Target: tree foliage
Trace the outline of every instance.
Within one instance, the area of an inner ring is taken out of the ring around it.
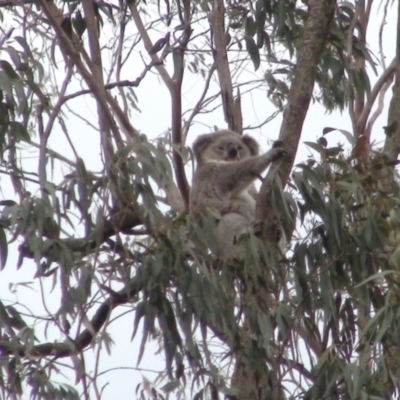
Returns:
[[[389,13],[400,14],[392,1],[277,0],[128,2],[27,0],[1,1],[0,80],[0,177],[1,181],[0,250],[0,280],[9,276],[10,290],[0,294],[0,398],[52,399],[105,398],[119,391],[100,360],[111,358],[120,374],[128,364],[130,378],[140,382],[129,394],[129,398],[254,399],[391,399],[398,394],[400,370],[400,301],[400,198],[396,169],[399,146],[400,53],[387,65],[382,33]],[[279,138],[284,142],[287,158],[271,167],[260,188],[256,214],[263,223],[263,235],[240,238],[247,249],[245,259],[226,263],[211,257],[198,227],[187,217],[193,161],[189,144],[206,124],[213,130],[217,114],[226,119],[219,127],[242,132],[262,128],[277,115],[283,115]],[[326,127],[315,142],[305,141],[313,155],[295,165],[303,124],[312,101],[330,111],[348,112],[352,129]],[[242,112],[253,93],[264,91],[263,122],[256,127]],[[374,124],[383,111],[388,113],[383,145],[377,146],[372,139]],[[380,54],[372,54],[366,38],[378,13]],[[121,363],[114,356],[126,331],[132,342],[131,347]],[[156,352],[158,366],[150,381],[143,365]],[[163,111],[153,107],[164,89],[170,98]],[[184,92],[195,82],[202,86],[188,102]],[[151,119],[162,119],[162,131],[150,132]],[[394,91],[387,111],[384,95],[391,86]],[[139,112],[150,108],[152,117],[142,122]],[[284,253],[276,240],[283,235],[287,242]],[[275,107],[269,116],[267,97]]]

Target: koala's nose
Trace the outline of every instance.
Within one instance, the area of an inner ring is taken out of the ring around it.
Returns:
[[[237,153],[237,148],[235,144],[233,143],[229,143],[227,147],[228,149],[228,154],[230,158],[236,157],[238,152]]]

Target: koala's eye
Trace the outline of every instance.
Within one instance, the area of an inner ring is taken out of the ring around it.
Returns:
[[[239,150],[241,150],[243,147],[240,145],[238,145],[237,148]]]
[[[218,146],[219,151],[220,150],[224,150],[224,147],[222,146]]]

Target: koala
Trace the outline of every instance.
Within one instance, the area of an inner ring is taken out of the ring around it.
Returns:
[[[207,232],[205,239],[208,246],[218,259],[224,259],[243,258],[243,249],[235,245],[235,238],[251,230],[251,226],[255,219],[255,209],[257,192],[253,183],[267,167],[273,161],[286,154],[282,148],[275,146],[263,155],[259,155],[259,146],[254,139],[246,135],[242,136],[230,130],[223,130],[213,133],[199,136],[193,144],[193,152],[198,165],[194,174],[190,199],[190,215],[194,221],[201,222],[203,216],[210,214],[210,210],[216,210],[220,216],[215,233],[212,237]]]

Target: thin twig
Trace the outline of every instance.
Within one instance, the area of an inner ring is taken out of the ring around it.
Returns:
[[[191,124],[196,115],[198,114],[201,109],[202,108],[204,99],[208,91],[212,77],[216,68],[215,61],[211,66],[207,75],[204,86],[203,91],[199,99],[193,109],[189,117],[185,122],[182,129],[183,143],[187,142],[186,141],[188,132]]]
[[[61,21],[62,13],[57,8],[52,1],[38,0],[38,1],[55,32],[63,48],[76,66],[88,86],[94,93],[97,99],[102,106],[105,115],[112,129],[114,135],[117,136],[119,131],[116,125],[110,110],[107,104],[108,103],[117,117],[121,125],[122,129],[128,137],[133,138],[137,133],[130,123],[128,119],[112,96],[107,92],[103,93],[91,74],[84,65],[80,58],[79,54],[75,48],[69,38],[61,27]]]
[[[384,102],[385,95],[387,91],[391,85],[393,81],[393,76],[392,79],[388,79],[384,84],[379,92],[378,105],[377,109],[375,110],[373,114],[370,118],[367,125],[366,130],[367,134],[370,136],[372,129],[373,126],[378,117],[380,116],[384,108],[385,103]]]
[[[131,2],[129,6],[130,8],[131,14],[138,30],[139,34],[142,39],[146,49],[149,54],[161,77],[166,85],[170,89],[173,84],[172,80],[157,54],[150,54],[153,44],[151,41],[146,29],[142,21],[136,6]]]
[[[360,134],[364,134],[364,132],[367,122],[369,116],[376,99],[379,93],[384,85],[387,81],[392,81],[396,68],[396,58],[394,58],[390,64],[382,74],[374,86],[372,90],[360,116],[357,122],[357,131]]]

